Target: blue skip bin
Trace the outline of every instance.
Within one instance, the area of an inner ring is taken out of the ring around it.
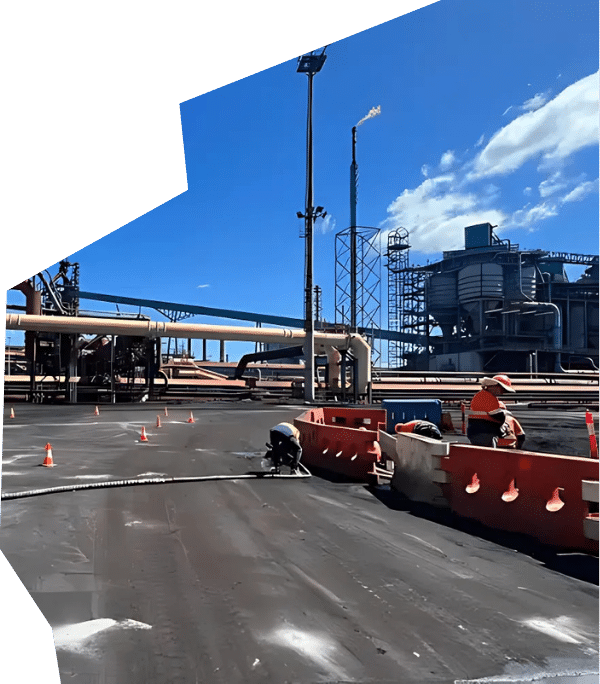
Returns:
[[[430,421],[440,428],[442,420],[442,404],[440,400],[425,399],[419,400],[392,400],[382,400],[382,406],[386,411],[387,416],[386,427],[387,432],[393,434],[395,425],[399,423],[405,423],[417,419]]]

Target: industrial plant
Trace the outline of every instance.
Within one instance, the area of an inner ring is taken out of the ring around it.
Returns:
[[[497,237],[490,223],[464,227],[465,249],[444,252],[442,260],[425,266],[409,265],[409,232],[400,228],[389,235],[387,249],[389,329],[403,333],[402,339],[389,341],[388,367],[411,370],[505,372],[559,372],[576,369],[598,370],[598,325],[599,263],[598,256],[536,250],[521,250],[518,245]],[[576,280],[570,283],[565,267],[569,263],[584,267],[584,273]]]

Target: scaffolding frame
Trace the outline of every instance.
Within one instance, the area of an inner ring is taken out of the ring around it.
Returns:
[[[388,234],[387,248],[388,290],[388,329],[415,337],[415,341],[401,340],[390,340],[388,344],[388,368],[406,368],[409,364],[410,358],[425,352],[427,348],[421,342],[428,334],[429,330],[425,294],[425,282],[428,274],[421,269],[409,267],[409,233],[407,229],[400,227]]]

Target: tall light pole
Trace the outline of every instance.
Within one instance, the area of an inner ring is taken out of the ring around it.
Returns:
[[[313,147],[312,114],[313,82],[314,75],[320,71],[326,59],[324,47],[320,54],[310,53],[298,58],[297,72],[307,74],[308,78],[307,144],[306,192],[304,214],[298,211],[297,216],[305,219],[305,290],[304,294],[305,304],[305,330],[306,334],[304,344],[305,368],[305,377],[304,388],[305,401],[312,403],[315,399],[314,388],[314,374],[315,370],[314,355],[313,280],[313,232],[314,222],[317,217],[326,215],[322,207],[313,208]]]

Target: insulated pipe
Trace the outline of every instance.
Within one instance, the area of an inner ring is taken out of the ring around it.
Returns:
[[[341,354],[338,349],[333,346],[319,345],[318,351],[324,352],[326,354],[328,363],[328,380],[330,389],[335,390],[340,390],[340,374]]]
[[[165,322],[76,317],[6,314],[6,329],[88,334],[120,335],[152,338],[163,337],[197,338],[219,340],[244,341],[255,341],[279,343],[283,340],[304,341],[306,335],[305,331],[279,328],[261,328]],[[367,393],[371,378],[371,368],[370,347],[359,334],[347,335],[314,331],[315,344],[344,350],[351,349],[358,362],[358,379],[360,392]]]

